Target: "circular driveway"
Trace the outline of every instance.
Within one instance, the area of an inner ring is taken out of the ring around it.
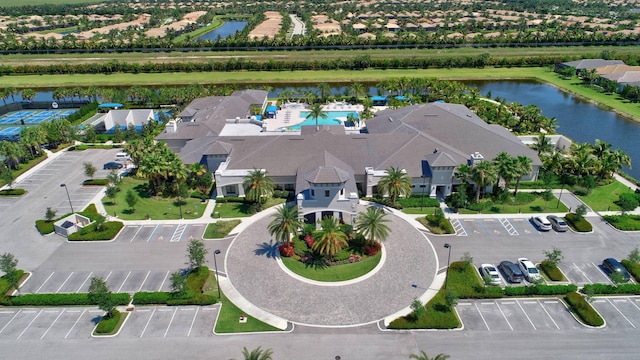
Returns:
[[[267,312],[295,323],[320,326],[347,326],[375,322],[409,306],[413,300],[423,294],[435,278],[437,267],[437,258],[429,241],[421,232],[402,218],[389,214],[390,237],[383,243],[386,250],[386,260],[381,269],[369,278],[352,284],[341,286],[323,286],[310,284],[287,275],[279,266],[276,260],[278,253],[276,243],[267,231],[267,225],[272,219],[271,215],[258,219],[238,235],[231,245],[226,256],[226,269],[227,275],[232,284],[243,297],[254,305]],[[366,210],[362,206],[359,211]]]

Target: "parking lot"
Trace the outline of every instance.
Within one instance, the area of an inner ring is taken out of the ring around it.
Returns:
[[[534,298],[521,299],[480,300],[474,301],[460,301],[456,308],[466,331],[524,331],[535,330],[567,331],[583,329],[583,326],[574,319],[565,306],[559,299],[551,298],[538,299]]]
[[[563,233],[559,233],[552,230],[547,232],[539,231],[528,218],[484,218],[482,219],[452,219],[452,223],[457,236],[469,236],[480,235],[503,236],[536,235],[564,235]]]
[[[115,239],[116,242],[120,242],[141,243],[146,242],[151,243],[161,241],[177,242],[182,241],[187,241],[191,239],[202,239],[207,224],[152,224],[148,225],[128,225],[124,227]]]
[[[21,340],[26,339],[47,339],[51,340],[70,339],[84,339],[90,337],[95,326],[104,312],[96,308],[86,308],[74,307],[72,308],[5,308],[0,311],[0,338]],[[218,306],[180,306],[176,307],[156,306],[150,307],[139,307],[129,314],[125,323],[120,332],[119,336],[134,337],[211,337]]]
[[[634,296],[624,297],[598,297],[592,302],[592,306],[597,310],[606,321],[608,327],[620,329],[637,329],[640,325],[640,297]]]

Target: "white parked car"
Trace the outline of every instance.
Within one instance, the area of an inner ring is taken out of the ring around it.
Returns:
[[[531,220],[537,228],[541,231],[549,231],[552,229],[552,225],[550,221],[546,218],[541,216],[535,216],[531,218]]]
[[[491,264],[482,264],[480,268],[480,273],[483,278],[488,277],[489,279],[489,284],[492,285],[501,285],[501,280],[497,268]]]
[[[534,282],[542,279],[541,275],[538,270],[532,262],[526,258],[518,258],[518,265],[522,271],[526,279],[530,282]]]

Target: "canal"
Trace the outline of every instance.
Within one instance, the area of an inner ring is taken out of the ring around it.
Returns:
[[[223,25],[217,28],[198,37],[198,40],[208,40],[215,41],[223,39],[233,35],[237,32],[242,31],[246,26],[248,22],[246,21],[226,21]]]

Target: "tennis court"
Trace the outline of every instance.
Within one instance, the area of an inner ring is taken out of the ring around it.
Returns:
[[[17,125],[24,121],[24,124],[38,124],[43,122],[61,119],[66,117],[76,112],[78,109],[60,109],[56,110],[46,110],[42,111],[34,110],[22,110],[10,113],[0,117],[0,124],[9,125]]]
[[[20,132],[21,132],[22,128],[20,127],[10,127],[2,130],[0,130],[0,139],[9,139],[17,137]]]
[[[0,124],[12,124],[18,122],[22,119],[25,119],[35,113],[35,111],[27,110],[22,110],[16,112],[10,113],[0,117]]]

